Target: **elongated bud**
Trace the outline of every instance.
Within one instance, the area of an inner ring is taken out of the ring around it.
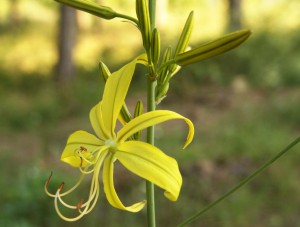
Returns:
[[[166,96],[169,89],[169,83],[167,80],[165,83],[157,87],[157,92],[155,98],[156,105],[158,105]]]
[[[143,104],[141,100],[139,100],[136,105],[134,113],[134,117],[137,117],[143,114]],[[142,132],[141,131],[137,131],[139,132],[136,132],[133,136],[135,140],[139,140],[140,137]]]
[[[89,13],[104,19],[109,20],[114,18],[118,16],[118,15],[114,10],[109,7],[103,6],[101,6],[91,1],[87,0],[55,0],[55,1],[68,5],[72,7]]]
[[[174,57],[177,55],[186,51],[192,33],[194,22],[194,14],[192,10],[188,17],[179,39],[174,53]],[[169,71],[172,73],[176,71],[178,66],[177,64],[173,64],[169,66]]]
[[[137,104],[136,105],[134,113],[134,117],[137,117],[143,114],[143,104],[141,100],[138,100]]]
[[[242,43],[250,36],[251,32],[248,30],[239,30],[241,31],[234,32],[226,35],[216,40],[203,45],[195,49],[179,54],[174,58],[174,62],[179,65],[182,66],[188,65],[215,56],[219,55],[228,51],[238,46]]]
[[[191,34],[193,29],[194,21],[194,14],[192,10],[188,17],[177,44],[174,54],[174,56],[178,55],[178,54],[183,52],[187,50],[186,49],[190,40]]]
[[[124,103],[121,109],[120,113],[120,117],[119,119],[123,125],[127,123],[131,120],[132,120],[132,117],[128,109],[126,104]]]
[[[148,49],[149,51],[151,39],[152,34],[151,36],[150,16],[149,13],[148,1],[146,0],[136,0],[136,12],[139,24],[139,28],[140,28],[143,39],[143,45],[147,51]]]
[[[160,57],[160,36],[158,30],[156,28],[153,30],[152,37],[151,46],[150,50],[151,56],[152,59],[151,59],[155,66],[158,62]]]
[[[165,82],[167,79],[167,77],[169,73],[168,67],[164,67],[161,71],[158,76],[158,85],[165,83]],[[164,54],[162,60],[162,64],[166,63],[167,62],[171,59],[172,53],[172,47],[169,46],[164,52]]]
[[[111,73],[108,68],[104,63],[100,61],[99,65],[100,75],[105,82],[106,82],[108,78],[111,74]]]

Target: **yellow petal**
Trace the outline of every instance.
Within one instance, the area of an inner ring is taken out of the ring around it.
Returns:
[[[125,98],[132,78],[135,68],[136,62],[137,60],[135,59],[117,71],[113,73],[108,79],[105,85],[103,97],[102,102],[102,111],[103,123],[104,131],[110,132],[110,134],[113,138],[117,117],[118,118],[121,108],[124,103]]]
[[[104,126],[102,114],[102,102],[100,102],[92,108],[89,115],[91,124],[95,132],[98,137],[104,140],[109,139],[110,139],[110,131],[106,131],[104,130]]]
[[[155,110],[157,111],[152,111],[141,115],[135,118],[128,123],[118,132],[117,139],[119,142],[123,142],[133,134],[150,126],[158,124],[169,120],[180,119],[184,120],[188,125],[189,127],[189,132],[185,143],[183,148],[184,148],[190,144],[193,138],[194,134],[194,127],[192,122],[188,119],[179,114],[176,113],[172,111],[162,110]]]
[[[164,194],[169,200],[176,201],[178,197],[182,183],[182,178],[176,160],[168,156],[156,147],[147,143],[142,142],[138,141],[129,141],[122,144],[118,147],[118,151],[115,153],[115,157],[129,170],[135,174],[153,183],[166,191]]]
[[[113,163],[115,158],[114,155],[110,155],[105,161],[104,163],[103,172],[103,177],[104,191],[106,195],[107,199],[111,205],[117,208],[128,211],[133,212],[137,212],[141,210],[145,205],[147,201],[142,201],[134,204],[130,206],[124,206],[122,202],[120,200],[115,190],[114,185],[113,173],[114,171],[114,165]]]
[[[148,58],[146,53],[143,54],[137,57],[137,63],[142,64],[146,66],[148,66]]]
[[[99,146],[103,146],[103,142],[101,141],[93,135],[84,131],[76,131],[76,132],[70,135],[67,142],[66,146],[61,156],[61,161],[65,162],[69,164],[74,167],[86,166],[86,162],[79,157],[78,152],[81,152],[84,156],[84,157],[88,159],[92,156],[90,152],[92,152],[99,148]]]

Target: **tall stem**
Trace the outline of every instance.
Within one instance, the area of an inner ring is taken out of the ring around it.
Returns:
[[[148,227],[154,227],[156,226],[155,221],[155,202],[154,185],[150,181],[146,181],[147,204],[147,213]],[[148,80],[148,94],[147,98],[148,102],[147,103],[148,111],[150,111],[155,110],[155,99],[154,95],[155,87],[155,83],[149,79]],[[147,142],[150,144],[154,145],[154,127],[152,126],[147,129]]]
[[[147,204],[147,217],[148,227],[155,227],[156,225],[155,210],[155,201],[154,186],[152,182],[146,181]],[[147,108],[148,112],[151,111],[155,110],[156,106],[155,101],[155,88],[156,82],[157,81],[153,80],[153,75],[149,75],[148,77],[147,94]],[[156,4],[156,0],[148,0],[149,5],[149,9],[150,19],[151,29],[153,30],[155,26],[155,16]],[[150,144],[154,145],[154,126],[147,128],[147,142]]]

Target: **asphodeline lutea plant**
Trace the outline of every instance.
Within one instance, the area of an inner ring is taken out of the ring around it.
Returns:
[[[158,29],[151,26],[148,0],[136,0],[136,18],[117,12],[109,7],[101,6],[90,0],[56,0],[56,1],[87,12],[104,19],[109,20],[116,18],[120,18],[128,20],[140,30],[145,53],[111,74],[106,66],[101,61],[100,72],[106,81],[102,99],[90,112],[90,121],[95,135],[82,131],[75,131],[69,138],[60,160],[80,170],[82,174],[77,183],[71,188],[65,191],[63,182],[54,193],[49,193],[48,188],[51,175],[45,185],[45,189],[48,195],[54,198],[55,209],[60,217],[68,221],[74,221],[79,219],[90,212],[95,205],[99,196],[100,188],[99,178],[102,170],[102,176],[105,194],[108,201],[113,207],[132,212],[139,212],[145,205],[147,201],[141,201],[128,206],[124,205],[119,198],[114,187],[113,175],[114,169],[114,162],[119,161],[125,168],[144,179],[152,183],[165,190],[164,194],[170,201],[177,201],[182,183],[182,179],[177,162],[174,158],[170,157],[152,144],[153,130],[148,130],[147,142],[139,141],[139,135],[142,130],[170,120],[181,120],[185,121],[189,129],[184,148],[189,145],[193,138],[194,130],[192,122],[187,118],[175,112],[168,110],[155,110],[157,105],[167,96],[170,81],[173,77],[182,67],[226,52],[240,45],[250,36],[250,30],[242,30],[228,34],[220,38],[196,48],[189,48],[189,44],[194,22],[193,11],[188,17],[174,51],[170,46],[165,49],[160,58],[161,51],[160,36]],[[137,63],[145,65],[147,69],[148,93],[147,97],[148,105],[148,112],[142,114],[140,101],[138,102],[134,116],[131,115],[125,103],[125,98],[131,82],[135,68]],[[68,204],[64,198],[78,188],[86,175],[93,175],[88,198],[75,204]],[[61,212],[60,205],[78,211],[74,217],[68,217]],[[123,127],[115,133],[116,123],[118,118]],[[153,198],[153,193],[147,188],[147,198]],[[149,211],[155,205],[148,203]],[[155,226],[154,222],[148,226]],[[153,218],[156,215],[147,215]]]
[[[96,135],[83,131],[77,131],[70,135],[65,148],[60,159],[74,167],[79,168],[82,174],[77,183],[69,190],[63,193],[63,184],[60,186],[55,194],[51,194],[48,190],[49,179],[46,184],[46,190],[48,194],[54,198],[55,208],[60,217],[68,221],[75,221],[91,211],[95,205],[99,195],[100,188],[99,181],[100,170],[103,165],[102,176],[105,194],[107,199],[112,206],[124,210],[132,212],[140,211],[145,206],[146,200],[138,202],[130,206],[125,206],[120,200],[114,188],[114,162],[118,160],[123,165],[130,171],[139,176],[147,180],[152,182],[159,187],[165,190],[164,194],[170,201],[176,201],[178,197],[182,183],[182,178],[176,160],[168,156],[158,148],[145,142],[132,140],[132,136],[136,133],[150,126],[155,125],[170,120],[180,119],[185,121],[189,127],[188,135],[185,143],[184,148],[192,141],[194,133],[194,128],[192,122],[188,119],[172,111],[164,110],[157,110],[145,113],[138,116],[127,123],[116,133],[115,130],[117,120],[120,116],[120,112],[124,102],[134,71],[136,63],[144,62],[137,58],[109,76],[106,83],[102,99],[98,104],[91,109],[90,114],[90,121]],[[85,203],[83,200],[74,205],[70,205],[63,200],[64,196],[68,195],[79,186],[85,175],[93,174],[89,196]],[[79,214],[73,218],[69,218],[61,213],[58,202],[70,209],[78,210]]]

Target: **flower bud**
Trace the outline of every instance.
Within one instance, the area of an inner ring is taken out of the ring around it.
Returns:
[[[194,21],[194,15],[193,10],[189,15],[189,17],[188,17],[179,39],[174,53],[174,57],[179,54],[185,51],[186,51],[191,35],[193,29]],[[169,66],[169,71],[172,73],[176,71],[178,66],[175,64],[173,64]]]
[[[194,21],[194,15],[193,10],[189,15],[185,24],[175,50],[174,55],[175,56],[185,51],[188,45],[191,35],[193,29]]]
[[[166,82],[160,86],[157,87],[157,92],[155,98],[156,105],[158,105],[166,96],[169,89],[169,82]]]
[[[157,29],[156,28],[153,30],[152,37],[150,52],[151,54],[151,59],[155,66],[157,65],[160,57],[160,35]]]
[[[123,125],[127,123],[131,120],[132,120],[132,117],[128,109],[126,104],[124,103],[121,109],[120,114],[119,120],[120,120]]]
[[[147,51],[148,49],[149,51],[151,39],[152,34],[151,36],[150,16],[149,14],[148,1],[146,0],[136,0],[136,12],[139,24],[138,23],[143,39],[143,45]]]
[[[55,1],[68,5],[72,7],[89,13],[99,17],[105,19],[109,20],[114,18],[118,15],[114,10],[109,7],[103,6],[101,6],[91,1],[87,0],[55,0]]]
[[[143,114],[143,104],[141,100],[139,100],[136,105],[134,113],[134,118],[139,116]],[[142,131],[137,131],[139,132],[136,132],[133,136],[135,140],[139,140],[139,139],[141,135]]]
[[[216,40],[203,45],[195,49],[179,54],[174,58],[174,62],[179,65],[182,66],[188,65],[215,56],[219,55],[228,51],[238,46],[242,43],[250,36],[251,32],[248,30],[239,30],[241,31],[234,32],[226,35]]]
[[[169,72],[168,67],[167,65],[166,67],[164,67],[161,71],[158,76],[158,85],[160,85],[164,83],[166,82],[164,81],[167,81],[168,76]],[[172,48],[169,46],[164,52],[164,54],[162,60],[162,65],[170,60],[170,59],[172,55]]]

